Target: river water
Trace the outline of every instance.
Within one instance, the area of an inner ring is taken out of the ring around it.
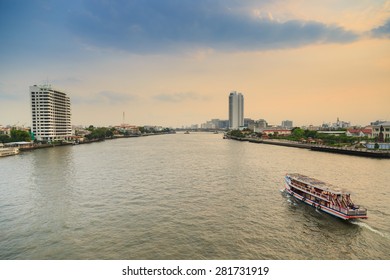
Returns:
[[[42,149],[0,159],[0,259],[276,259],[390,259],[390,160],[366,158],[317,152],[302,149],[224,140],[221,134],[197,133],[119,139],[92,144]],[[288,172],[299,172],[351,191],[355,204],[360,204],[368,209],[369,219],[355,222],[342,221],[294,200],[280,191],[284,186],[284,175]]]

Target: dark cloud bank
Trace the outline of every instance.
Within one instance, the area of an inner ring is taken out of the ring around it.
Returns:
[[[238,12],[240,3],[246,2],[227,0],[222,1],[202,0],[198,1],[188,0],[134,0],[130,1],[109,1],[105,2],[85,1],[73,15],[70,20],[71,31],[87,43],[100,47],[126,50],[131,52],[142,53],[169,51],[176,51],[182,48],[200,48],[205,47],[228,51],[243,50],[254,50],[295,47],[308,44],[333,43],[344,43],[356,40],[359,35],[335,25],[326,25],[322,23],[313,21],[291,20],[284,22],[280,22],[264,18],[256,18],[247,14]]]
[[[0,6],[0,24],[4,27],[1,33],[4,42],[0,47],[0,58],[15,54],[18,50],[24,50],[37,56],[48,55],[52,51],[57,55],[62,55],[79,49],[80,43],[101,49],[112,49],[141,54],[148,53],[177,52],[190,49],[210,48],[222,51],[246,51],[291,48],[312,44],[345,43],[356,41],[363,35],[387,39],[390,38],[390,20],[378,27],[360,34],[336,25],[328,25],[317,21],[291,20],[282,22],[264,17],[255,17],[250,11],[249,7],[256,8],[266,15],[268,11],[260,9],[264,0],[117,0],[105,1],[91,0],[69,1],[20,1],[2,0]],[[35,43],[26,45],[29,41]]]
[[[390,38],[390,19],[383,25],[373,29],[372,32],[371,32],[374,37],[386,38]]]

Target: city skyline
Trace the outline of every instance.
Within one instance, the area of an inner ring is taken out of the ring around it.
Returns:
[[[67,92],[72,101],[72,124],[105,126],[121,123],[124,111],[127,123],[138,125],[159,125],[169,127],[198,124],[213,118],[227,119],[226,93],[238,88],[245,93],[245,118],[266,119],[269,123],[278,124],[285,120],[292,120],[296,126],[333,122],[338,117],[353,124],[366,125],[378,119],[390,120],[390,84],[388,78],[390,74],[390,1],[311,1],[210,1],[141,1],[111,2],[71,1],[4,1],[0,2],[0,22],[4,28],[0,31],[3,41],[0,47],[0,124],[24,124],[31,127],[31,112],[29,94],[29,85],[51,83],[53,87]]]

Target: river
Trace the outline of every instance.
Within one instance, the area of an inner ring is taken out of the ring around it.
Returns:
[[[367,158],[310,151],[310,150],[227,140],[222,139],[222,134],[200,133],[178,134],[119,139],[85,145],[67,146],[36,150],[0,159],[0,259],[198,259],[275,259],[390,259],[390,160]],[[351,191],[354,202],[368,209],[368,219],[348,222],[327,215],[297,201],[281,192],[284,186],[284,175],[288,172],[299,172]]]

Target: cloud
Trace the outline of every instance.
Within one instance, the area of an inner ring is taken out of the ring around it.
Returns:
[[[0,61],[11,63],[15,63],[15,60],[23,59],[26,64],[26,57],[30,56],[42,60],[48,57],[54,58],[65,57],[75,49],[69,31],[64,23],[69,21],[69,16],[68,9],[69,5],[68,1],[41,1],[37,0],[25,1],[20,1],[2,0],[0,3],[0,24],[1,28]],[[74,2],[73,6],[77,5]]]
[[[201,1],[185,0],[140,0],[91,2],[87,0],[77,12],[73,12],[69,19],[68,27],[75,36],[84,43],[102,48],[117,49],[135,53],[147,53],[180,51],[184,48],[209,48],[227,51],[244,50],[256,50],[276,48],[290,48],[308,44],[329,43],[344,43],[353,41],[358,39],[358,34],[336,25],[327,25],[323,23],[314,21],[292,20],[281,22],[274,20],[272,16],[262,17],[256,17],[243,7],[243,1],[231,0],[205,0]],[[244,3],[254,5],[252,0]]]
[[[54,84],[64,86],[69,86],[78,85],[83,83],[83,80],[80,79],[75,77],[66,77],[68,78],[64,78],[52,79],[48,80],[48,82]]]
[[[3,92],[0,91],[0,100],[5,101],[17,101],[22,100],[22,97],[20,95],[14,94],[7,94]]]
[[[7,82],[0,82],[0,101],[23,101],[26,99],[26,93],[25,88],[21,85],[17,83]],[[27,95],[27,99],[28,97],[30,95]],[[1,106],[1,102],[0,103]]]
[[[178,93],[164,94],[155,95],[153,98],[156,100],[164,102],[168,102],[175,103],[184,102],[188,100],[193,101],[201,101],[207,99],[203,96],[195,93],[190,92],[184,93],[186,92],[182,93]]]
[[[137,95],[133,94],[120,93],[111,91],[100,91],[92,96],[86,97],[74,96],[76,97],[71,97],[72,103],[77,104],[106,104],[113,105],[124,104],[132,101],[136,101],[139,97]]]
[[[371,30],[371,32],[372,36],[382,38],[390,38],[390,19],[388,19],[384,24]]]

